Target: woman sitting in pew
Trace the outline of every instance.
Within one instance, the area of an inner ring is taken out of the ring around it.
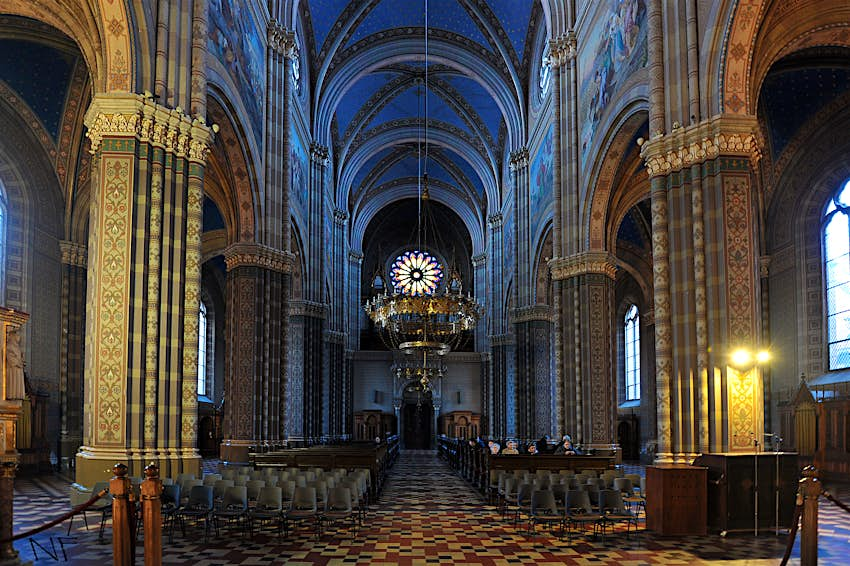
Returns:
[[[582,455],[582,452],[572,444],[571,437],[568,435],[564,435],[562,444],[557,447],[554,453],[556,455]]]

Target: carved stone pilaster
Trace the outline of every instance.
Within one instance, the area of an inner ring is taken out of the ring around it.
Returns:
[[[327,147],[317,143],[313,142],[309,147],[311,159],[316,163],[324,167],[328,165],[329,161],[329,151]]]
[[[487,257],[486,253],[482,253],[474,256],[471,259],[472,264],[474,269],[476,269],[485,265]]]
[[[499,213],[488,216],[488,223],[491,229],[496,230],[501,228],[503,224],[503,216]]]
[[[549,64],[553,67],[560,67],[575,59],[577,52],[577,41],[575,32],[572,30],[569,31],[556,38],[549,41],[548,48],[548,56]]]
[[[509,166],[511,171],[516,171],[523,168],[527,168],[529,164],[529,152],[527,147],[523,147],[511,152],[509,159]]]
[[[61,262],[66,265],[70,265],[85,268],[87,265],[87,246],[71,241],[63,240],[59,242],[61,257]]]

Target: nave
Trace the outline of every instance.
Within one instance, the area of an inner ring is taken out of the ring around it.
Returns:
[[[606,536],[604,543],[589,536],[574,536],[571,542],[538,528],[538,535],[528,536],[523,525],[516,529],[510,521],[503,520],[495,507],[487,505],[478,493],[448,467],[433,451],[403,451],[385,484],[379,500],[372,505],[362,529],[353,538],[347,529],[327,529],[318,541],[307,527],[300,527],[279,543],[275,535],[260,532],[248,541],[236,531],[221,530],[220,536],[203,545],[199,530],[188,531],[185,538],[176,532],[173,543],[164,542],[163,563],[172,564],[210,565],[287,563],[292,564],[689,564],[715,563],[778,564],[784,548],[784,537],[716,536],[662,539],[641,530],[640,536],[627,538],[623,533]],[[44,523],[67,508],[68,483],[56,477],[17,478],[15,496],[17,533]],[[845,514],[823,501],[820,513],[820,558],[823,564],[838,564],[850,549],[850,522]],[[106,545],[97,545],[97,519],[90,519],[90,531],[76,518],[71,540],[65,544],[69,564],[104,564],[112,560],[108,525]],[[41,564],[55,562],[41,549],[35,556],[27,540],[17,543],[22,559]],[[36,537],[37,542],[49,548],[51,536],[65,535],[66,523]],[[214,471],[217,461],[206,461],[205,468]],[[791,563],[799,563],[799,552],[796,546]],[[838,491],[840,498],[847,501],[847,489]],[[141,559],[142,547],[137,547],[137,560]]]

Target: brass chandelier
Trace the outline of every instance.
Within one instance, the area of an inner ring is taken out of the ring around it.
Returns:
[[[381,277],[384,292],[378,292],[365,303],[364,307],[386,347],[393,352],[393,370],[397,379],[418,380],[422,390],[430,391],[434,381],[443,377],[446,371],[445,356],[451,350],[460,347],[483,314],[483,308],[470,293],[463,294],[461,278],[452,266],[448,282],[443,282],[443,267],[439,259],[430,253],[429,238],[438,239],[438,232],[430,212],[427,169],[429,140],[428,135],[428,8],[425,0],[425,49],[424,86],[425,91],[424,156],[422,143],[418,144],[419,174],[417,180],[417,191],[419,204],[416,231],[416,249],[405,252],[396,257],[391,267],[392,278]],[[422,120],[420,119],[420,138],[422,131]]]

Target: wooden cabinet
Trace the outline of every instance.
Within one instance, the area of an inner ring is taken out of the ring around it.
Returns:
[[[646,486],[646,527],[660,535],[704,535],[707,531],[707,468],[687,465],[660,465],[647,467]]]
[[[708,526],[722,533],[737,531],[754,532],[757,518],[758,528],[767,530],[776,527],[789,528],[792,522],[799,471],[797,453],[715,453],[699,455],[693,464],[708,467]],[[779,496],[779,516],[777,520],[777,492]]]

